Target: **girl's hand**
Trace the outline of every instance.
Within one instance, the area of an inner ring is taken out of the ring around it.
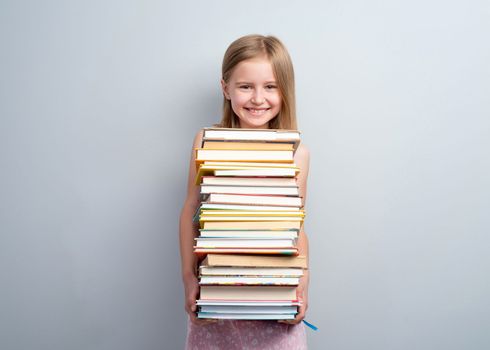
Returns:
[[[306,311],[308,307],[308,286],[309,280],[308,271],[305,270],[305,275],[300,278],[299,284],[297,288],[297,297],[301,304],[298,308],[298,312],[294,320],[279,320],[278,322],[290,324],[299,324],[305,317]]]
[[[196,314],[197,308],[196,301],[198,297],[199,293],[199,285],[198,280],[196,276],[192,274],[184,278],[185,302],[185,309],[189,316],[191,322],[197,325],[203,325],[213,323],[217,320],[209,319],[199,319]]]

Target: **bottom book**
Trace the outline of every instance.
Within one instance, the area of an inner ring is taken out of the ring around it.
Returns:
[[[245,320],[279,320],[294,319],[294,318],[298,311],[299,301],[242,301],[238,300],[234,301],[222,301],[218,300],[212,301],[198,300],[197,304],[199,308],[198,314],[198,318],[228,319]]]
[[[297,314],[297,306],[255,306],[229,305],[225,306],[217,305],[201,305],[199,311],[205,313],[212,313],[235,314]]]
[[[216,313],[198,312],[198,318],[224,319],[245,320],[279,320],[294,319],[296,314],[238,314],[220,313]]]
[[[259,306],[263,307],[272,306],[298,306],[302,304],[298,301],[269,301],[251,300],[253,301],[247,300],[197,300],[196,303],[199,306],[241,306]]]

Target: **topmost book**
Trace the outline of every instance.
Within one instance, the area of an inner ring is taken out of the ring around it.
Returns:
[[[257,142],[274,143],[292,143],[295,151],[300,143],[300,132],[295,130],[271,129],[255,129],[233,128],[211,128],[204,128],[203,141],[212,140],[228,142],[227,141]]]

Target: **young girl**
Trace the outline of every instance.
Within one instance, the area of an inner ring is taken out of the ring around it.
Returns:
[[[224,97],[222,122],[217,126],[228,128],[285,129],[297,129],[295,110],[294,76],[293,67],[287,50],[277,38],[270,36],[248,35],[233,42],[226,51],[223,62],[221,84]],[[198,228],[192,221],[193,215],[200,204],[200,188],[194,184],[196,174],[194,150],[191,156],[189,169],[188,192],[180,217],[180,243],[182,271],[185,293],[185,308],[189,316],[186,349],[241,349],[306,349],[306,336],[304,327],[301,322],[305,315],[307,302],[309,273],[306,269],[297,289],[302,304],[295,319],[288,321],[251,321],[198,319],[196,315],[196,301],[199,291],[197,272],[198,261],[193,252],[194,239],[198,233]],[[294,161],[300,170],[297,180],[300,195],[305,201],[309,159],[309,154],[302,142],[295,153]],[[308,256],[308,243],[306,235],[302,227],[297,243],[299,254]],[[202,131],[195,136],[193,149],[201,147]]]

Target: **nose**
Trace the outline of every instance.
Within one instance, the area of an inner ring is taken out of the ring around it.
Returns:
[[[253,103],[259,105],[265,102],[264,92],[263,92],[261,88],[257,88],[256,90],[255,88],[251,101]]]

